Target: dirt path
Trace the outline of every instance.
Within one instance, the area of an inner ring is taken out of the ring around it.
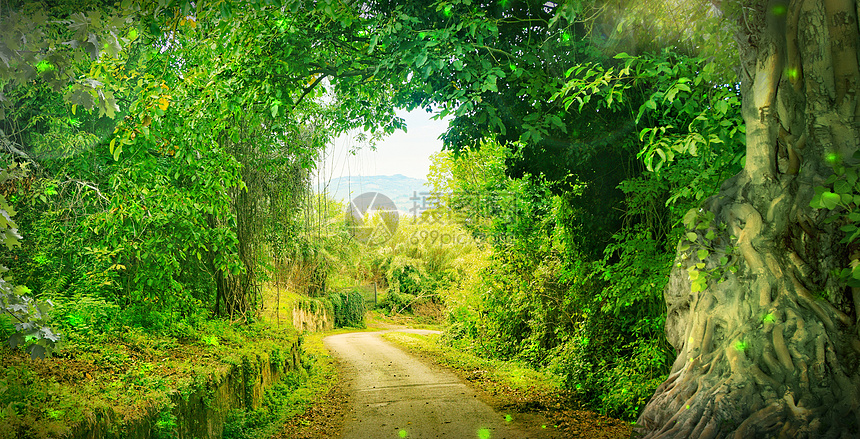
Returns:
[[[477,394],[455,375],[438,367],[430,365],[383,340],[378,333],[349,333],[326,337],[324,344],[343,366],[341,377],[352,400],[344,424],[344,439],[444,438],[515,439],[547,437],[544,433],[511,421],[511,418],[497,412],[479,399]],[[424,334],[435,332],[423,330],[399,330]]]

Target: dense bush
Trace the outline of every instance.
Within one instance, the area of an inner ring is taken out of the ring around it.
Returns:
[[[334,316],[334,323],[336,327],[351,327],[364,328],[364,318],[365,308],[364,299],[359,289],[353,289],[344,291],[329,293],[327,297],[332,305]]]
[[[662,296],[680,233],[683,214],[717,190],[718,183],[738,171],[743,142],[743,128],[735,89],[708,86],[707,78],[715,78],[713,66],[701,60],[665,53],[633,59],[629,64],[651,88],[625,90],[635,102],[639,98],[643,109],[637,114],[611,113],[621,123],[643,125],[639,139],[634,135],[614,137],[616,143],[599,152],[600,161],[590,157],[571,167],[569,178],[563,182],[527,174],[512,179],[510,165],[516,163],[519,145],[506,146],[490,141],[456,156],[441,153],[435,164],[436,183],[448,208],[487,249],[444,298],[448,308],[447,342],[492,357],[523,360],[563,377],[563,384],[582,401],[601,412],[633,420],[668,372],[673,352],[664,336],[665,305]],[[658,91],[688,82],[699,90],[673,90],[671,97],[662,100]],[[617,157],[616,166],[606,166],[609,157]],[[652,69],[672,74],[653,77]],[[701,74],[695,81],[689,80],[699,68]],[[579,71],[601,68],[587,65]],[[606,90],[592,89],[598,95]]]

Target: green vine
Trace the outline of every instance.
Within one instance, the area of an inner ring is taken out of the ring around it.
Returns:
[[[684,253],[683,259],[692,259],[693,263],[687,269],[692,292],[704,291],[710,281],[723,282],[726,271],[736,273],[738,269],[734,257],[735,247],[730,245],[723,246],[719,245],[718,233],[726,230],[726,224],[715,224],[715,213],[701,209],[691,209],[684,215],[683,222],[687,230],[679,245],[679,250]],[[708,264],[708,259],[718,255],[718,264]]]
[[[834,169],[834,173],[825,181],[824,186],[815,187],[815,193],[809,205],[816,209],[826,209],[835,213],[824,220],[824,224],[840,223],[840,231],[846,233],[840,243],[849,244],[855,242],[860,235],[860,180],[860,164],[846,165],[838,155],[832,154],[827,157],[827,160]],[[853,252],[848,267],[841,269],[837,274],[849,287],[860,287],[860,252]],[[860,150],[853,154],[854,161],[860,160]]]
[[[364,315],[365,309],[364,300],[359,290],[355,289],[351,290],[331,293],[327,296],[333,307],[335,323],[335,327],[364,327]]]

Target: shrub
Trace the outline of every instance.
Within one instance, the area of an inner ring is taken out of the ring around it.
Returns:
[[[411,294],[398,292],[396,289],[390,289],[379,302],[378,307],[388,315],[397,314],[403,312],[412,312],[412,305],[418,300],[416,296]]]
[[[120,327],[121,312],[120,307],[111,301],[87,295],[76,295],[72,298],[61,298],[54,308],[54,321],[58,330],[71,340],[78,340],[94,338],[96,336],[110,333]]]
[[[352,289],[339,292],[329,293],[328,298],[332,305],[336,327],[364,327],[364,315],[365,309],[363,297],[359,289]]]

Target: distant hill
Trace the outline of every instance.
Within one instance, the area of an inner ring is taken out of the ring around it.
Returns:
[[[327,192],[331,198],[337,199],[346,202],[365,192],[378,192],[390,197],[400,211],[408,212],[414,205],[415,200],[409,200],[416,194],[420,197],[431,190],[426,180],[407,177],[400,174],[390,176],[356,176],[335,178],[331,180],[327,186]],[[318,192],[323,191],[318,188]]]

